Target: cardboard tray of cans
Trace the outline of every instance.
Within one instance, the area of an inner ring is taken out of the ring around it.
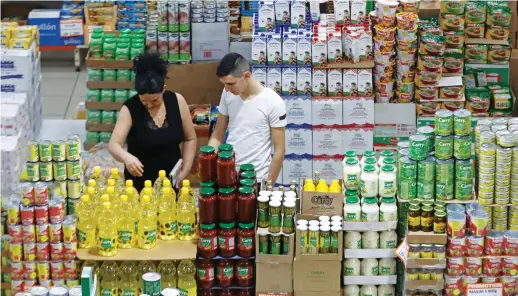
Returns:
[[[91,110],[113,110],[118,111],[122,108],[123,104],[124,103],[112,102],[85,102],[85,105],[86,109]]]
[[[427,290],[425,289],[432,290],[440,290],[444,289],[445,283],[443,279],[438,279],[440,280],[407,280],[406,283],[406,290],[414,290],[418,289]]]
[[[302,251],[299,242],[301,242],[301,234],[300,230],[296,230],[295,234],[297,234],[295,238],[297,243],[295,249],[295,256],[298,260],[303,261],[307,260],[308,261],[342,261],[343,257],[343,231],[338,232],[338,253],[320,254],[302,254]],[[318,220],[319,215],[311,215],[297,214],[295,224],[299,219],[312,220]]]
[[[408,258],[407,261],[406,267],[409,268],[425,268],[423,267],[432,268],[446,268],[446,259],[444,258]]]
[[[344,276],[343,279],[344,285],[378,285],[391,284],[395,285],[397,282],[397,277],[396,275],[393,275],[389,276]]]
[[[396,257],[395,252],[396,249],[344,249],[344,258],[394,258]]]
[[[90,89],[134,89],[134,82],[130,81],[88,81],[87,84],[87,88]]]
[[[344,62],[340,63],[333,64],[329,64],[326,66],[314,66],[313,69],[360,69],[374,68],[375,64],[376,63],[372,60],[368,60],[370,61],[364,61],[357,63]]]
[[[438,234],[431,232],[425,232],[421,231],[413,232],[409,231],[407,235],[407,240],[409,244],[440,244],[445,245],[447,242],[447,235],[446,233],[442,234]]]
[[[397,221],[383,222],[350,222],[344,221],[343,226],[343,230],[346,231],[388,231],[395,230],[397,227]]]
[[[87,123],[86,125],[86,129],[87,131],[104,132],[112,132],[115,126],[115,124],[105,124],[99,123],[101,124],[93,123]]]
[[[89,52],[87,57],[86,59],[86,63],[87,67],[91,68],[112,69],[132,69],[133,67],[133,61],[131,60],[124,61],[116,60],[109,61],[104,59],[96,59],[91,57]]]

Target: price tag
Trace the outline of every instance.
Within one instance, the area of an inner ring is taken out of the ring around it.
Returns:
[[[409,248],[409,246],[407,242],[407,238],[405,237],[401,243],[396,249],[395,252],[394,250],[396,256],[404,263],[404,264],[406,268],[407,263]]]
[[[468,284],[466,288],[466,296],[502,296],[504,295],[503,290],[503,284],[501,283],[488,283],[486,284]]]
[[[62,37],[66,37],[83,36],[84,32],[83,31],[83,24],[82,19],[79,19],[75,20],[60,20],[60,36]]]

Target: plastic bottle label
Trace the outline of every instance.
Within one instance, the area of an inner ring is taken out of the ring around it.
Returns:
[[[160,226],[160,230],[162,234],[166,236],[170,236],[174,235],[177,231],[177,221],[168,221],[170,222],[161,223]]]
[[[250,279],[251,277],[250,269],[247,267],[238,267],[238,273],[239,279]]]
[[[149,230],[147,233],[147,234],[146,238],[145,238],[147,242],[155,242],[157,239],[157,233],[156,229],[152,229],[154,230]]]
[[[133,232],[131,231],[124,230],[120,230],[118,233],[118,241],[123,244],[126,244],[131,243],[131,242],[133,238]]]
[[[136,289],[122,289],[122,293],[121,296],[134,296],[138,293],[136,293]]]
[[[346,213],[346,221],[357,221],[357,217],[356,213]]]
[[[345,275],[348,276],[353,276],[354,274],[354,268],[350,267],[346,267],[345,271]]]
[[[201,280],[210,280],[210,281],[214,280],[214,269],[213,267],[210,267],[206,268],[199,268],[198,271],[198,278]]]
[[[279,226],[280,228],[281,224],[281,221],[280,214],[271,214],[270,217],[270,226]]]
[[[389,267],[381,267],[380,274],[381,275],[390,275],[391,273],[391,268]]]
[[[203,250],[209,251],[216,250],[217,248],[217,241],[216,237],[203,237],[201,238],[200,239],[200,249]]]
[[[240,249],[247,250],[251,250],[253,246],[252,245],[252,241],[253,241],[252,237],[240,237],[239,239],[239,243]]]
[[[338,237],[336,236],[331,236],[331,247],[334,248],[338,248]]]
[[[188,234],[192,233],[192,225],[189,223],[180,223],[179,231],[184,235],[190,235]]]
[[[107,238],[99,237],[99,246],[103,251],[107,251],[113,248],[115,241],[113,238]]]
[[[228,267],[220,268],[222,267],[217,267],[216,272],[217,278],[220,280],[225,280],[232,279],[233,275],[233,267]]]
[[[101,296],[112,296],[117,295],[117,289],[116,289],[105,288],[101,289]]]

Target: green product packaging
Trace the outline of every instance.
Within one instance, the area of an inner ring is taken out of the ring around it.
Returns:
[[[113,89],[102,89],[101,91],[100,102],[106,102],[104,103],[113,102],[114,93]]]
[[[86,96],[86,101],[89,102],[99,102],[100,100],[100,90],[98,89],[88,89]]]
[[[99,135],[99,142],[105,143],[109,143],[112,133],[110,132],[100,132]]]
[[[102,70],[100,69],[95,69],[89,68],[87,69],[88,81],[102,81],[103,77],[102,76]]]
[[[137,95],[138,94],[136,90],[132,89],[131,88],[128,92],[128,98],[132,98],[132,97]]]
[[[102,78],[103,81],[115,81],[116,79],[116,70],[114,69],[104,69],[102,73],[103,73]]]
[[[125,89],[116,89],[114,93],[114,102],[123,103],[128,99],[128,91]]]
[[[117,81],[122,82],[130,81],[130,70],[128,69],[118,69],[116,73],[116,79]]]
[[[115,116],[114,111],[108,110],[103,110],[101,114],[101,123],[104,124],[115,124]]]
[[[91,144],[97,144],[99,141],[99,133],[97,132],[87,131],[86,134],[86,143]]]
[[[114,60],[115,58],[116,44],[116,40],[114,39],[106,39],[108,38],[107,35],[103,44],[103,55],[106,60]]]
[[[92,124],[100,124],[101,122],[101,111],[97,110],[87,110],[87,123]]]
[[[129,60],[129,44],[127,43],[119,43],[116,49],[115,59],[118,60]]]

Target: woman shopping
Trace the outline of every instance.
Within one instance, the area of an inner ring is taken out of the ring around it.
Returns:
[[[196,152],[196,136],[188,105],[182,95],[166,90],[165,80],[168,69],[168,63],[160,58],[158,54],[145,53],[134,58],[135,86],[137,94],[125,102],[120,111],[109,145],[109,150],[113,157],[125,165],[125,178],[133,180],[135,188],[140,191],[144,186],[144,180],[154,181],[158,176],[159,170],[165,170],[168,174],[180,159],[183,160],[181,170],[177,178],[177,187],[181,186],[181,182],[190,172]],[[128,147],[127,151],[122,147],[126,141]]]

